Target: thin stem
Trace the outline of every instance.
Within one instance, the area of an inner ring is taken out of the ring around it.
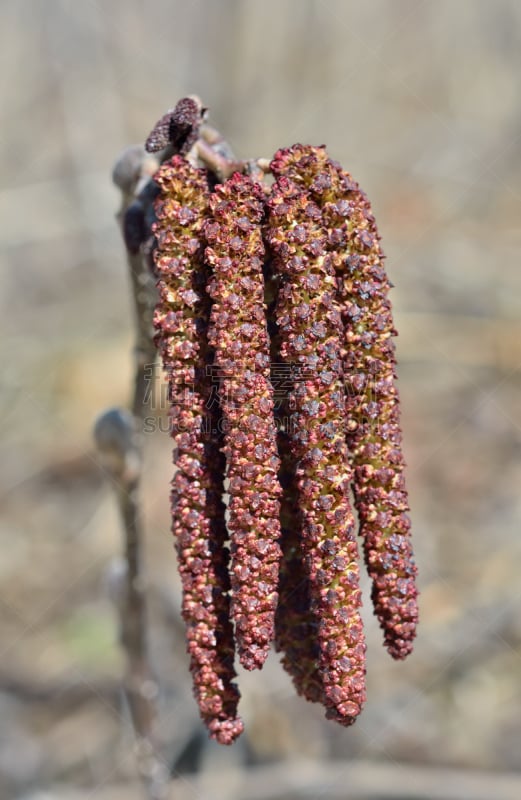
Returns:
[[[126,657],[125,693],[136,737],[136,760],[147,800],[163,800],[167,797],[169,777],[168,771],[158,755],[157,732],[158,715],[156,703],[158,688],[149,664],[147,644],[147,617],[142,558],[143,526],[139,491],[142,471],[142,439],[141,422],[146,411],[148,390],[152,379],[156,354],[152,338],[152,324],[155,295],[154,281],[146,262],[146,248],[148,203],[152,202],[149,177],[157,167],[157,160],[147,156],[142,148],[128,148],[117,161],[113,174],[114,181],[122,191],[122,204],[118,217],[125,240],[133,301],[136,333],[134,356],[135,361],[133,386],[130,404],[131,412],[121,409],[113,409],[106,412],[97,420],[94,433],[100,455],[114,486],[124,534],[125,573],[117,596],[120,621],[120,638]]]
[[[128,410],[115,408],[105,412],[96,421],[94,435],[103,466],[112,480],[118,504],[124,535],[125,570],[114,592],[120,623],[120,640],[126,656],[126,670],[124,688],[136,737],[136,756],[139,774],[145,788],[147,800],[163,800],[167,797],[168,772],[158,755],[157,741],[157,714],[156,701],[158,689],[149,664],[147,649],[147,623],[142,560],[143,528],[139,495],[142,459],[141,448],[141,438],[137,428],[136,419]]]
[[[135,370],[133,392],[131,403],[132,412],[138,419],[142,419],[146,410],[147,390],[152,384],[156,359],[156,351],[153,341],[153,316],[156,299],[155,281],[149,265],[149,252],[151,248],[151,233],[149,229],[153,202],[155,195],[153,183],[149,180],[159,165],[158,158],[146,154],[142,147],[131,147],[124,151],[118,159],[113,170],[113,181],[122,191],[122,204],[117,216],[125,243],[134,309],[135,329]]]
[[[121,610],[121,642],[127,656],[127,671],[125,681],[125,692],[136,737],[136,756],[138,769],[148,800],[163,800],[167,796],[168,772],[164,764],[157,755],[157,725],[158,717],[156,703],[158,687],[150,668],[147,649],[147,629],[146,606],[142,572],[141,544],[143,532],[138,489],[139,477],[126,484],[120,484],[117,490],[119,508],[125,531],[125,555],[127,567],[125,595]]]
[[[200,138],[195,144],[194,149],[198,157],[204,164],[209,169],[215,174],[219,181],[223,182],[229,178],[235,172],[246,173],[258,180],[262,180],[265,173],[269,172],[269,164],[266,159],[239,160],[231,158],[220,151],[217,144],[212,145]]]
[[[134,382],[131,406],[134,416],[138,419],[143,419],[147,406],[147,398],[153,382],[156,360],[156,350],[152,338],[152,323],[155,300],[155,284],[141,251],[135,254],[127,250],[127,260],[128,264],[135,310],[136,332],[136,337],[134,353]]]

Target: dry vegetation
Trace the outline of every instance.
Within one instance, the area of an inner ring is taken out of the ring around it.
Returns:
[[[134,797],[120,786],[135,776],[131,726],[119,686],[122,663],[106,570],[122,549],[117,510],[100,473],[91,440],[92,422],[101,408],[129,402],[132,336],[127,274],[115,215],[119,201],[109,179],[113,160],[127,142],[142,141],[154,119],[177,98],[193,91],[201,95],[241,156],[270,155],[280,145],[300,141],[323,142],[367,190],[379,221],[393,290],[405,445],[420,585],[422,623],[414,654],[406,664],[394,665],[379,645],[380,633],[366,601],[369,701],[362,717],[351,730],[331,729],[316,709],[296,699],[289,680],[273,656],[262,672],[240,676],[248,735],[230,751],[206,743],[192,698],[179,618],[180,595],[169,531],[170,441],[158,428],[147,436],[144,492],[154,668],[160,676],[162,725],[172,766],[180,772],[198,762],[202,772],[179,779],[179,797],[278,798],[516,798],[520,796],[521,680],[520,500],[521,464],[520,179],[521,7],[513,0],[442,0],[438,2],[322,0],[180,2],[176,0],[126,1],[4,0],[0,8],[2,39],[1,229],[2,379],[0,701],[0,796],[37,800]],[[151,417],[164,415],[159,389]],[[328,758],[350,762],[318,770]]]

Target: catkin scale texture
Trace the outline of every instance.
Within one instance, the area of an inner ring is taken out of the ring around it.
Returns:
[[[276,153],[272,165],[273,173],[293,180],[314,199],[322,210],[324,228],[337,278],[337,296],[341,306],[344,325],[344,369],[346,385],[347,442],[354,472],[353,487],[368,571],[372,581],[372,599],[388,650],[394,658],[403,659],[411,652],[418,618],[416,576],[410,533],[409,508],[403,473],[405,464],[402,452],[398,393],[395,381],[395,350],[392,337],[396,335],[388,293],[390,286],[384,267],[379,235],[368,199],[350,175],[328,157],[324,148],[296,145]]]
[[[323,687],[323,700],[329,716],[344,724],[351,724],[359,713],[365,698],[365,646],[360,613],[361,595],[358,583],[358,556],[354,533],[354,521],[348,497],[350,476],[345,439],[345,404],[342,379],[341,348],[341,317],[335,298],[335,280],[334,271],[326,250],[326,239],[322,230],[320,210],[299,187],[281,178],[273,188],[268,205],[267,239],[275,255],[275,266],[283,276],[275,313],[280,337],[280,355],[284,361],[297,365],[300,371],[290,396],[295,408],[289,439],[293,456],[296,460],[296,483],[302,523],[302,544],[310,585],[312,608],[317,620],[318,668]]]
[[[275,641],[276,650],[282,654],[281,663],[292,679],[297,692],[311,702],[324,703],[323,683],[319,669],[318,621],[312,608],[311,587],[302,549],[302,515],[299,507],[298,490],[295,469],[295,463],[288,431],[281,430],[279,437],[279,450],[281,458],[280,474],[283,491],[281,502],[281,524],[282,528],[281,543],[283,554],[280,567],[279,584],[280,601],[276,616]],[[288,414],[281,413],[281,428],[287,423]],[[285,405],[281,411],[289,411]]]
[[[219,389],[225,431],[224,436],[230,499],[228,524],[231,546],[232,614],[241,664],[248,669],[260,668],[267,657],[274,634],[274,620],[278,597],[277,590],[280,557],[279,484],[277,475],[280,464],[277,448],[272,386],[270,380],[270,356],[265,307],[263,270],[264,252],[260,223],[264,213],[264,192],[249,178],[236,173],[226,184],[218,186],[210,198],[211,218],[205,225],[206,257],[214,272],[207,289],[213,301],[208,339],[215,350],[215,364],[219,371]]]
[[[195,694],[202,717],[212,736],[224,744],[230,744],[242,731],[242,722],[237,716],[238,691],[235,684],[233,632],[229,612],[225,511],[222,500],[224,463],[217,434],[218,420],[210,414],[206,372],[211,363],[211,353],[206,343],[209,309],[205,288],[208,274],[202,258],[201,230],[208,213],[209,192],[204,172],[193,168],[181,157],[175,156],[160,168],[155,178],[161,190],[155,205],[157,221],[153,229],[157,240],[154,257],[158,278],[159,300],[155,315],[156,340],[169,381],[169,393],[176,473],[172,483],[172,528],[175,538],[183,591],[183,614]]]
[[[217,174],[229,175],[221,155],[206,172],[190,164],[207,156],[211,141],[199,149],[203,108],[187,97],[158,122],[147,144],[151,150],[176,149],[179,154],[164,162],[155,176],[154,262],[160,295],[155,314],[156,341],[168,379],[175,471],[172,483],[172,521],[183,591],[183,613],[195,695],[203,721],[216,741],[228,745],[242,732],[234,667],[235,650],[245,669],[261,668],[273,642],[299,694],[326,707],[326,716],[346,726],[354,723],[365,701],[365,639],[360,613],[361,599],[356,524],[349,498],[353,492],[366,565],[372,582],[372,600],[390,655],[400,660],[411,652],[417,624],[416,568],[412,551],[401,439],[392,313],[380,239],[369,201],[356,182],[320,147],[297,145],[277,151],[271,163],[274,185],[263,184],[260,162],[241,162],[246,174],[236,173],[219,185]]]
[[[301,545],[301,531],[302,523],[296,483],[295,464],[289,437],[290,423],[290,399],[288,393],[291,386],[291,369],[280,360],[280,338],[275,320],[275,310],[280,284],[280,275],[274,272],[272,259],[268,257],[264,264],[265,290],[270,338],[271,378],[274,389],[274,411],[277,428],[277,442],[280,459],[279,479],[282,489],[280,504],[281,541],[282,554],[279,573],[279,600],[275,620],[275,648],[281,655],[281,663],[292,679],[298,694],[313,702],[323,703],[323,691],[318,666],[317,620],[311,608],[310,587]]]

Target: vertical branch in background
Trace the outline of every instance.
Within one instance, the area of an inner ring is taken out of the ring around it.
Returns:
[[[132,412],[137,419],[143,419],[145,408],[147,387],[151,387],[156,357],[156,350],[153,340],[153,318],[156,296],[155,282],[152,271],[149,267],[152,262],[151,255],[150,227],[152,220],[152,206],[155,193],[154,184],[150,179],[159,165],[158,159],[145,153],[144,148],[138,145],[126,149],[117,160],[113,172],[113,181],[122,191],[122,204],[118,217],[125,242],[134,309],[136,338],[134,351],[135,363],[134,389],[131,404]]]
[[[136,746],[137,766],[149,800],[163,800],[167,797],[168,771],[157,755],[157,714],[156,701],[158,690],[148,661],[146,611],[142,557],[143,527],[139,499],[142,459],[142,433],[140,424],[144,416],[148,392],[154,372],[155,350],[152,338],[152,320],[155,301],[154,281],[147,263],[147,232],[150,227],[150,199],[153,184],[148,180],[158,167],[157,159],[146,155],[142,147],[130,147],[118,159],[113,172],[114,183],[122,190],[122,205],[118,216],[125,241],[134,305],[136,329],[134,380],[132,396],[130,400],[131,411],[124,409],[110,409],[99,417],[95,425],[94,436],[104,467],[112,479],[124,532],[125,571],[115,597],[120,619],[120,637],[127,661],[126,675],[124,688],[137,740]]]

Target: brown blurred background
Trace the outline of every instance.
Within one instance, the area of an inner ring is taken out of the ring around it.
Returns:
[[[187,93],[198,93],[240,157],[267,156],[294,141],[324,143],[360,182],[371,197],[395,287],[394,296],[406,456],[421,589],[421,625],[414,655],[404,663],[393,663],[380,644],[380,635],[367,603],[369,700],[361,719],[348,731],[325,722],[321,711],[298,698],[274,655],[261,673],[239,674],[247,734],[233,749],[205,746],[196,756],[179,758],[189,739],[197,752],[199,721],[191,692],[179,620],[179,589],[168,519],[169,437],[159,433],[147,436],[144,498],[154,668],[160,674],[162,723],[173,767],[180,773],[199,759],[200,774],[178,779],[187,797],[521,798],[521,4],[515,0],[1,0],[0,797],[49,800],[50,798],[134,798],[132,732],[118,686],[122,663],[116,621],[105,587],[107,567],[121,552],[120,528],[111,489],[103,482],[91,444],[91,427],[96,414],[108,406],[125,404],[130,396],[132,318],[124,254],[115,218],[119,198],[109,179],[115,157],[128,144],[142,141],[159,115]],[[336,764],[307,779],[309,764]],[[295,777],[297,789],[278,788],[282,775]]]

